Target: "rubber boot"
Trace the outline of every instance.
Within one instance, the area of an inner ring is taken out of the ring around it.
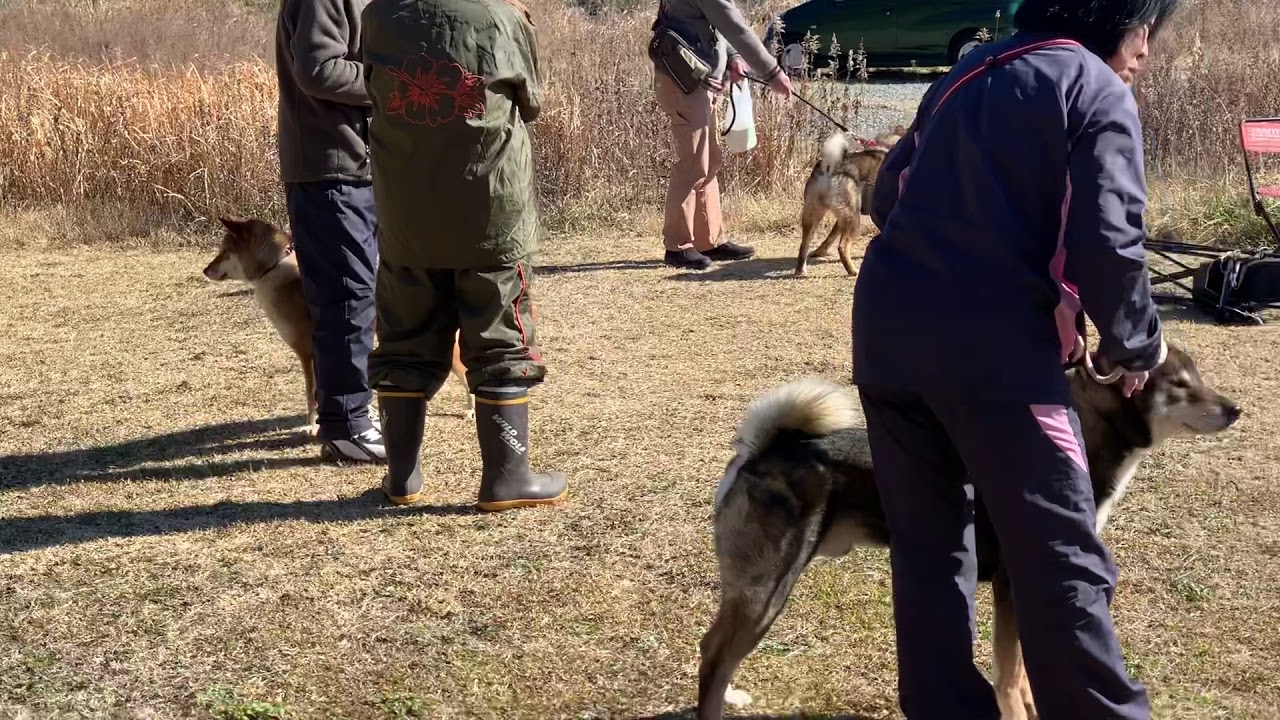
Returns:
[[[554,471],[537,473],[530,470],[528,456],[528,390],[520,387],[480,387],[475,394],[477,430],[483,465],[483,470],[477,506],[482,511],[490,512],[555,503],[564,498],[568,491],[566,478],[562,473]]]
[[[382,481],[383,492],[390,502],[397,505],[407,505],[420,501],[423,482],[419,468],[427,406],[425,396],[421,393],[414,393],[394,391],[378,391],[378,397],[386,455],[387,472]]]

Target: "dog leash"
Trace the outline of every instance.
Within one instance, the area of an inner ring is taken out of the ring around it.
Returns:
[[[790,95],[799,100],[834,125],[843,132],[852,137],[864,146],[868,147],[876,145],[875,140],[864,139],[852,134],[846,125],[842,124],[828,113],[792,89]],[[770,83],[748,74],[743,77],[749,81],[769,88]],[[730,93],[730,107],[731,113],[729,126],[731,127],[733,120],[736,116],[736,108],[732,100],[732,93]],[[728,134],[728,129],[722,133],[722,137]]]
[[[1125,372],[1123,367],[1118,366],[1112,370],[1112,372],[1105,376],[1100,375],[1093,363],[1090,352],[1086,351],[1083,356],[1083,364],[1087,372],[1094,380],[1100,384],[1107,385],[1113,384],[1119,380],[1124,376]]]
[[[799,100],[813,110],[826,119],[846,134],[850,134],[848,127],[838,121],[829,114],[801,95],[792,88],[789,95]],[[770,83],[749,74],[745,76],[747,80],[768,87]],[[862,138],[855,138],[860,140]]]
[[[877,145],[875,140],[866,140],[851,133],[845,124],[827,114],[824,110],[811,102],[798,92],[791,90],[791,96],[809,106],[816,112],[847,135],[852,136],[857,141],[866,146]],[[737,109],[733,102],[733,91],[728,96],[728,108],[731,112],[728,122],[732,128],[734,120],[737,116]],[[744,79],[769,88],[769,84],[761,79],[750,74],[745,74]],[[728,131],[721,132],[721,137],[728,135]]]

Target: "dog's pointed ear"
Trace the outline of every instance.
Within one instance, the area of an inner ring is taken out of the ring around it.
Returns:
[[[226,229],[233,233],[239,233],[243,231],[247,224],[245,220],[234,217],[220,216],[219,220]]]

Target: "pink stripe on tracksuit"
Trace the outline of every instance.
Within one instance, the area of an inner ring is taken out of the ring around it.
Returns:
[[[1081,445],[1071,424],[1068,407],[1060,405],[1030,405],[1031,413],[1044,433],[1064,455],[1071,459],[1081,470],[1088,472],[1088,463]]]

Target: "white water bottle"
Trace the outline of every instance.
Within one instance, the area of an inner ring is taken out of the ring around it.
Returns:
[[[756,146],[756,135],[753,114],[752,98],[748,81],[744,79],[731,85],[730,99],[732,104],[731,115],[731,120],[725,140],[728,151],[732,153],[745,153]]]

